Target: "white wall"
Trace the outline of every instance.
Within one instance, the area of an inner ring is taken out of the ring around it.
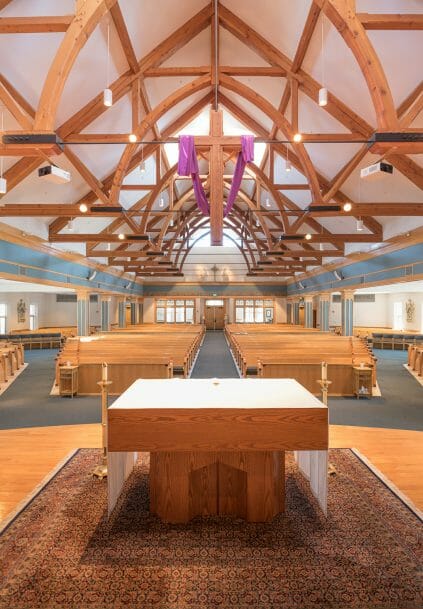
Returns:
[[[38,306],[38,317],[40,320],[40,315],[43,309],[44,298],[45,294],[33,292],[29,293],[17,292],[2,292],[0,295],[0,303],[7,305],[7,324],[6,328],[8,332],[14,330],[24,331],[29,329],[29,304],[35,304]],[[17,309],[17,303],[22,298],[26,305],[26,321],[18,324]]]
[[[423,332],[423,293],[397,293],[389,294],[387,299],[388,305],[388,314],[390,322],[389,326],[393,326],[393,317],[394,303],[398,302],[402,303],[403,310],[404,330],[412,330],[420,332]],[[414,318],[412,322],[407,322],[406,308],[406,303],[409,299],[414,302],[415,307],[414,314]]]
[[[388,294],[375,294],[375,302],[354,302],[353,313],[354,326],[375,327],[391,327],[393,318],[389,316],[389,305]],[[341,303],[333,303],[331,300],[329,312],[329,326],[341,326]]]

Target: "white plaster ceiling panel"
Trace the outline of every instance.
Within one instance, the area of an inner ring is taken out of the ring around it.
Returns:
[[[110,218],[93,217],[92,216],[88,217],[78,217],[74,218],[73,223],[73,231],[69,231],[66,227],[60,231],[60,234],[75,234],[82,233],[82,234],[89,233],[99,233],[105,229],[110,223]]]
[[[32,0],[14,0],[10,4],[0,11],[1,17],[45,16],[60,15],[72,15],[75,11],[75,0],[60,0],[60,3],[55,0],[39,0],[35,2]]]
[[[127,63],[114,27],[111,22],[110,27],[110,45],[109,78],[107,78],[107,27],[109,16],[105,16],[92,33],[78,55],[67,80],[60,101],[57,118],[57,127],[63,123],[105,88],[110,86],[116,79],[128,69]]]
[[[206,28],[164,62],[163,61],[162,67],[198,66],[209,65],[211,48],[210,41],[210,28]]]
[[[423,217],[401,216],[403,217],[391,217],[377,218],[383,225],[383,234],[385,240],[395,236],[400,235],[407,232],[423,226]]]
[[[382,64],[394,101],[396,108],[409,95],[420,81],[422,76],[423,36],[421,31],[406,31],[406,44],[404,38],[405,31],[391,31],[368,31],[368,36],[374,47]]]
[[[63,154],[53,159],[56,164],[71,173],[71,182],[63,184],[56,184],[49,181],[38,177],[38,169],[34,170],[21,182],[2,197],[2,202],[5,203],[33,202],[38,203],[42,202],[47,203],[71,203],[81,197],[89,191],[89,188],[68,160]],[[40,162],[40,166],[47,165],[47,162]]]
[[[129,209],[138,201],[149,194],[145,191],[121,191],[119,195],[119,202],[125,209]]]
[[[187,110],[192,106],[198,102],[206,95],[209,90],[209,86],[191,95],[177,104],[173,104],[161,118],[157,122],[160,131],[164,131],[169,126],[177,119]],[[154,104],[152,100],[152,107]]]
[[[318,172],[328,179],[332,179],[350,160],[358,151],[363,144],[351,143],[344,143],[340,144],[330,143],[315,143],[313,144],[304,144],[310,158]]]
[[[182,3],[171,0],[145,0],[141,3],[133,0],[120,0],[119,4],[138,60],[154,49],[161,42],[208,4],[206,1],[196,0],[186,0]]]
[[[359,178],[361,169],[377,162],[380,158],[369,153],[354,171],[342,187],[343,192],[353,201],[372,202],[422,202],[422,191],[394,167],[394,174],[383,176],[378,179],[371,180],[367,179],[363,179]]]
[[[123,180],[123,184],[129,185],[133,184],[152,185],[152,189],[154,186],[156,177],[155,170],[155,160],[154,156],[149,156],[145,161],[145,171],[143,174],[140,169],[140,165],[137,165],[134,170],[127,174]]]
[[[309,190],[293,190],[291,191],[283,191],[283,193],[287,199],[296,204],[299,208],[303,209],[309,206],[312,201],[311,194]]]
[[[423,154],[418,154],[416,155],[408,155],[410,159],[411,159],[421,167],[423,168]]]
[[[14,165],[21,159],[21,157],[17,157],[13,156],[14,157],[0,157],[2,158],[3,166],[3,172],[5,172]],[[4,196],[3,194],[0,198]]]
[[[292,59],[295,54],[296,50],[308,13],[311,4],[310,0],[277,0],[261,0],[259,5],[255,0],[224,0],[222,3],[240,18],[253,28],[267,40]]]
[[[31,105],[36,109],[48,70],[63,38],[64,33],[36,34],[0,34],[0,43],[1,72],[26,100]]]
[[[97,179],[102,180],[111,174],[115,169],[125,148],[125,145],[116,144],[112,145],[104,144],[91,144],[89,145],[80,144],[70,146],[72,152],[80,158],[80,159],[94,175]]]
[[[275,156],[274,174],[276,183],[283,184],[302,184],[306,183],[305,176],[292,166],[291,171],[286,171],[286,159],[282,157],[276,153]],[[288,151],[290,150],[288,147]]]
[[[273,125],[272,121],[260,108],[253,104],[248,101],[242,97],[223,87],[222,89],[227,97],[236,104],[237,104],[239,108],[252,117],[266,130],[270,131]]]
[[[244,43],[239,40],[233,35],[222,27],[219,28],[219,61],[220,65],[237,66],[269,67],[269,63],[251,49]]]
[[[81,133],[115,133],[130,134],[132,130],[132,118],[131,120],[132,106],[131,99],[129,93],[114,102],[114,104],[110,107],[104,107],[103,113],[82,130]]]
[[[241,77],[237,76],[233,78],[242,83],[251,89],[252,95],[256,92],[263,97],[273,105],[276,110],[278,108],[285,88],[286,82],[286,78],[278,78],[265,76],[255,76],[257,77],[249,76],[243,76]]]
[[[351,216],[342,216],[338,217],[334,217],[328,218],[324,217],[320,218],[317,218],[318,222],[325,228],[331,232],[336,233],[344,234],[348,233],[352,234],[356,233],[357,219]],[[366,233],[370,233],[371,231],[365,227],[361,234]]]
[[[383,13],[419,13],[423,12],[421,0],[383,0]],[[382,7],[374,0],[356,0],[356,8],[357,12],[363,12],[378,13],[382,12]]]
[[[3,217],[2,221],[11,226],[20,230],[29,235],[34,235],[43,239],[48,239],[48,230],[49,224],[55,219],[52,217],[32,218],[26,217]]]
[[[323,108],[318,105],[317,100],[312,99],[300,90],[299,93],[299,131],[303,133],[350,133],[350,130],[336,119]]]
[[[303,69],[322,85],[326,86],[330,91],[370,124],[375,125],[376,121],[372,101],[364,78],[354,56],[339,33],[331,24],[326,17],[320,16],[303,63]],[[324,23],[323,30],[324,52],[322,57],[322,18]],[[323,68],[323,56],[324,58],[324,71]],[[321,81],[324,74],[324,82]]]
[[[86,247],[85,243],[55,243],[55,248],[62,251],[70,253],[76,253],[85,256],[86,251]]]

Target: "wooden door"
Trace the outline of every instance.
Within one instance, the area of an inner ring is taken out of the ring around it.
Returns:
[[[225,311],[224,306],[211,306],[205,305],[205,321],[206,329],[211,330],[219,330],[223,329],[224,325],[224,319]]]

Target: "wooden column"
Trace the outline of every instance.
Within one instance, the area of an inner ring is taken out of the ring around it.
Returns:
[[[210,226],[211,246],[218,246],[222,245],[223,239],[223,176],[224,172],[223,157],[223,148],[221,143],[215,142],[211,145],[210,154]],[[221,110],[210,110],[210,132],[212,137],[219,138],[223,137],[223,115]]]

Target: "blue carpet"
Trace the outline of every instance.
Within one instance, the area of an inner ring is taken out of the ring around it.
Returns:
[[[190,378],[239,378],[239,376],[223,332],[221,331],[207,331],[195,365]]]
[[[100,397],[75,397],[74,399],[49,396],[54,378],[54,359],[57,352],[53,350],[35,350],[25,353],[25,361],[30,364],[26,369],[0,398],[0,429],[6,429],[26,427],[92,423],[100,422],[101,417]],[[403,367],[407,357],[406,352],[377,350],[378,379],[383,398],[362,399],[348,398],[329,398],[330,422],[331,424],[371,427],[394,428],[409,430],[423,430],[423,388]],[[222,332],[207,332],[193,371],[192,378],[238,378],[238,374],[228,347]],[[108,403],[112,403],[115,398],[111,397]]]

